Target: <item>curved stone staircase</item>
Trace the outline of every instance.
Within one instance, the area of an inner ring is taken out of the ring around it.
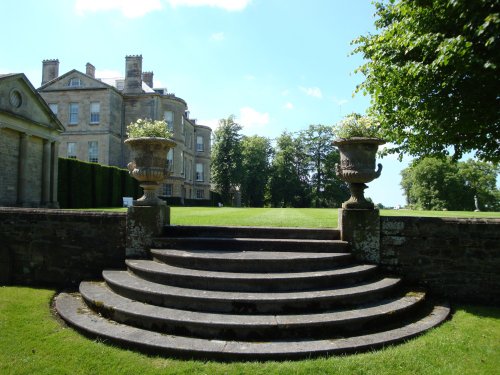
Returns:
[[[339,240],[339,232],[335,230],[227,227],[166,227],[164,236],[155,240],[155,249],[151,250],[152,260],[127,259],[127,270],[104,270],[102,282],[81,282],[78,294],[62,293],[56,297],[55,307],[65,321],[87,335],[104,339],[126,347],[180,357],[229,360],[268,359],[290,359],[362,351],[402,341],[417,335],[445,320],[450,310],[446,304],[434,304],[427,299],[424,291],[409,288],[398,278],[382,274],[375,265],[358,264],[351,258],[348,243]]]

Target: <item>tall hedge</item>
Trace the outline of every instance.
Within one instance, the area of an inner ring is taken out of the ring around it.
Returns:
[[[122,197],[127,196],[137,199],[142,193],[137,181],[129,176],[128,170],[94,163],[90,163],[74,159],[59,158],[58,199],[61,208],[82,208],[105,207],[117,207],[122,205]]]

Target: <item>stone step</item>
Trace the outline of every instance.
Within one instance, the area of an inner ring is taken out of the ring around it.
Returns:
[[[156,306],[138,302],[116,294],[103,283],[83,282],[80,286],[80,293],[88,305],[109,319],[141,328],[171,334],[179,334],[196,337],[248,340],[264,340],[299,337],[306,338],[358,333],[363,329],[375,326],[379,327],[387,321],[401,321],[403,315],[409,312],[414,312],[423,303],[425,293],[414,293],[379,301],[371,305],[363,305],[354,309],[346,310],[286,315],[258,315],[205,313]]]
[[[163,227],[163,235],[169,237],[214,237],[237,238],[258,238],[277,239],[281,238],[290,239],[334,240],[340,240],[340,231],[337,229],[323,228],[287,228],[265,227],[242,227],[220,226],[180,226],[171,225]]]
[[[289,252],[293,251],[308,252],[349,252],[349,246],[347,242],[338,240],[316,240],[294,239],[277,239],[255,238],[236,238],[214,237],[161,237],[153,239],[153,248],[171,249],[222,250],[257,251],[285,251]]]
[[[67,322],[87,335],[111,341],[120,345],[141,350],[146,352],[181,357],[205,359],[244,360],[290,359],[309,358],[314,356],[356,352],[368,350],[407,340],[443,322],[449,314],[449,307],[445,305],[436,305],[431,313],[416,321],[385,331],[342,338],[333,337],[325,339],[294,339],[259,342],[219,340],[195,338],[177,335],[168,335],[114,322],[107,319],[90,310],[80,296],[61,293],[55,299],[55,307],[58,312]]]
[[[322,270],[339,267],[352,262],[352,255],[348,253],[322,252],[318,253],[310,252],[305,253],[301,252],[288,252],[282,251],[278,252],[264,251],[212,250],[187,250],[165,249],[153,249],[151,252],[154,258],[163,262],[181,267],[188,267],[193,269],[235,272],[292,272],[306,270]]]
[[[326,287],[334,287],[349,285],[366,280],[374,275],[377,269],[375,265],[356,265],[333,269],[317,271],[286,273],[267,273],[229,272],[197,270],[169,265],[161,262],[146,260],[136,260],[128,259],[126,264],[130,271],[136,275],[146,280],[157,283],[188,288],[208,290],[258,292],[297,291],[311,289],[322,289]]]
[[[131,299],[160,306],[197,311],[213,312],[258,314],[277,313],[293,313],[306,311],[316,311],[329,309],[335,306],[343,306],[361,303],[367,303],[386,296],[400,285],[400,278],[385,278],[370,282],[343,288],[303,291],[285,292],[242,292],[212,291],[179,287],[154,283],[140,278],[126,271],[104,271],[103,276],[108,285],[117,293]]]

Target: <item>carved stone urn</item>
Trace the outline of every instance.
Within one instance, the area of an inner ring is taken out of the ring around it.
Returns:
[[[161,183],[163,183],[170,174],[170,170],[167,159],[167,154],[170,149],[176,146],[175,142],[167,138],[147,137],[142,137],[138,138],[129,138],[123,142],[130,148],[132,161],[127,166],[131,176],[140,182],[140,186],[143,188],[144,194],[140,199],[132,201],[134,206],[151,206],[166,205],[165,201],[158,198],[158,189]]]
[[[342,208],[347,209],[374,209],[374,204],[366,200],[364,196],[364,190],[368,187],[366,183],[370,182],[380,176],[382,169],[382,165],[378,163],[378,169],[375,171],[375,158],[378,147],[386,142],[382,139],[376,138],[352,137],[354,138],[343,138],[335,140],[333,143],[339,149],[340,155],[340,165],[336,163],[336,175],[349,184],[351,196],[347,201],[342,204]]]

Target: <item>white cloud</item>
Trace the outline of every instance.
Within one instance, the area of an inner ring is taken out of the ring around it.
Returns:
[[[341,106],[348,103],[348,100],[344,99],[338,99],[338,98],[334,96],[333,98],[333,102],[338,105]]]
[[[284,108],[290,110],[294,108],[293,104],[291,102],[287,102],[284,106]]]
[[[208,126],[214,130],[218,127],[219,123],[219,119],[208,119],[204,120],[201,120],[197,121],[197,124],[202,125]]]
[[[322,98],[322,94],[321,90],[317,87],[312,87],[308,88],[304,87],[300,87],[300,90],[304,92],[306,95],[318,98]]]
[[[96,12],[103,11],[118,10],[127,18],[136,18],[141,17],[150,12],[153,11],[162,9],[162,4],[161,0],[143,0],[139,1],[135,0],[75,0],[75,9],[77,13],[82,15],[88,12]]]
[[[240,11],[246,8],[252,0],[167,0],[170,5],[174,7],[181,6],[188,6],[192,7],[207,6],[219,8],[229,11]]]
[[[82,15],[88,12],[93,12],[117,10],[121,12],[124,17],[129,18],[136,18],[141,17],[150,12],[163,9],[163,3],[167,3],[174,7],[179,7],[183,6],[196,7],[206,6],[224,9],[227,11],[242,11],[250,4],[251,0],[140,0],[75,0],[74,8],[78,15]]]
[[[216,32],[218,33],[214,33],[210,36],[210,40],[215,41],[217,42],[222,41],[225,39],[225,36],[223,32]]]
[[[288,96],[290,93],[291,92],[287,89],[284,90],[280,93],[284,96]]]
[[[250,107],[244,107],[240,109],[240,115],[238,120],[237,118],[237,122],[241,125],[247,130],[254,130],[263,127],[269,123],[269,113],[261,113]]]
[[[256,79],[256,77],[254,75],[248,74],[244,76],[244,79],[250,81],[252,81]]]

